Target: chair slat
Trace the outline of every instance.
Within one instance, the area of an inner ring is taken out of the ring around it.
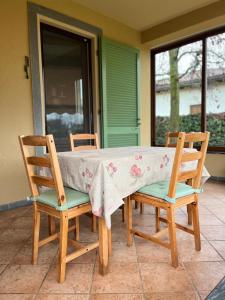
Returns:
[[[193,178],[197,176],[198,172],[197,170],[190,170],[192,171],[188,171],[180,172],[180,173],[178,177],[178,181],[180,182],[185,181],[189,179]]]
[[[165,147],[174,147],[174,149],[177,145],[177,141],[179,134],[179,132],[167,132],[166,135],[166,140]],[[193,148],[193,142],[185,142],[184,145],[185,148]]]
[[[77,135],[72,135],[74,140],[94,140],[96,138],[95,135],[96,134],[75,134]]]
[[[192,153],[184,153],[182,156],[181,162],[187,162],[191,161],[198,160],[202,157],[202,153],[200,152],[196,152]]]
[[[184,147],[187,148],[193,148],[193,145],[190,143],[186,142],[185,144],[184,142]],[[172,147],[176,148],[177,144],[175,143],[170,143],[165,146],[167,147]]]
[[[51,166],[50,160],[46,157],[37,157],[33,156],[31,157],[27,157],[27,162],[28,164],[42,167],[46,167],[50,168]]]
[[[34,183],[39,186],[43,186],[51,188],[55,187],[55,184],[53,179],[49,177],[34,175],[35,176],[31,176],[31,178],[33,182]]]
[[[176,139],[179,135],[179,132],[168,132],[167,135],[169,137],[173,137],[171,138],[176,137]]]
[[[79,146],[75,147],[75,151],[86,150],[96,150],[96,146],[86,145],[82,146]]]
[[[185,135],[185,142],[202,142],[206,140],[206,138],[207,138],[205,133],[200,132],[198,133],[189,133]]]
[[[174,147],[175,148],[176,147],[176,143],[168,143],[170,144],[166,145],[166,147]]]
[[[47,146],[47,140],[45,136],[26,136],[22,138],[23,142],[24,145],[31,146]]]

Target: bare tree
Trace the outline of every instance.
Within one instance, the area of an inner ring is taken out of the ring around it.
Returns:
[[[180,97],[179,84],[180,80],[186,76],[194,73],[199,67],[201,63],[201,51],[197,48],[195,49],[186,49],[182,51],[182,48],[177,48],[169,50],[170,79],[170,95],[171,100],[170,121],[170,131],[179,131],[179,117]],[[183,59],[184,61],[187,56],[191,57],[191,62],[188,67],[179,74],[179,62]]]
[[[169,51],[170,74],[170,88],[171,102],[170,123],[170,130],[173,131],[177,131],[179,127],[179,105],[180,101],[179,90],[179,82],[178,61],[178,56],[179,50],[180,49],[176,48]]]

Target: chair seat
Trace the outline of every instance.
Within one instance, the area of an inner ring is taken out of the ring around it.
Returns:
[[[166,180],[149,185],[145,186],[138,190],[138,192],[151,196],[165,200],[172,203],[175,203],[178,198],[182,197],[196,193],[200,193],[202,191],[199,189],[195,189],[188,185],[183,183],[177,183],[176,188],[176,193],[174,198],[172,198],[168,197],[168,193],[170,181]]]
[[[55,190],[52,189],[42,193],[41,192],[39,196],[33,197],[32,196],[32,200],[35,201],[48,205],[56,209],[56,210],[63,211],[77,206],[83,204],[90,202],[88,194],[72,189],[65,187],[64,187],[66,199],[66,203],[63,205],[58,205],[57,195]]]

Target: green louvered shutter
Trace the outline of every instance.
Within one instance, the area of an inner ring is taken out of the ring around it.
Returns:
[[[138,66],[139,50],[113,42],[107,39],[102,39],[102,109],[103,147],[118,147],[139,145],[140,139],[139,99],[138,80]]]

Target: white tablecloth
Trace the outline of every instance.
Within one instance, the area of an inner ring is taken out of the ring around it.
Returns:
[[[64,185],[69,187],[89,194],[92,207],[93,214],[104,217],[107,225],[110,229],[111,223],[111,214],[117,210],[123,203],[123,199],[136,191],[143,186],[159,181],[164,180],[170,177],[175,152],[175,148],[155,147],[125,147],[123,148],[112,148],[96,150],[85,150],[77,152],[64,152],[58,153],[59,162]],[[193,163],[185,163],[181,166],[184,170],[193,169]],[[208,178],[209,174],[205,168],[203,172],[203,177]],[[196,151],[192,149],[185,149],[185,151]]]

